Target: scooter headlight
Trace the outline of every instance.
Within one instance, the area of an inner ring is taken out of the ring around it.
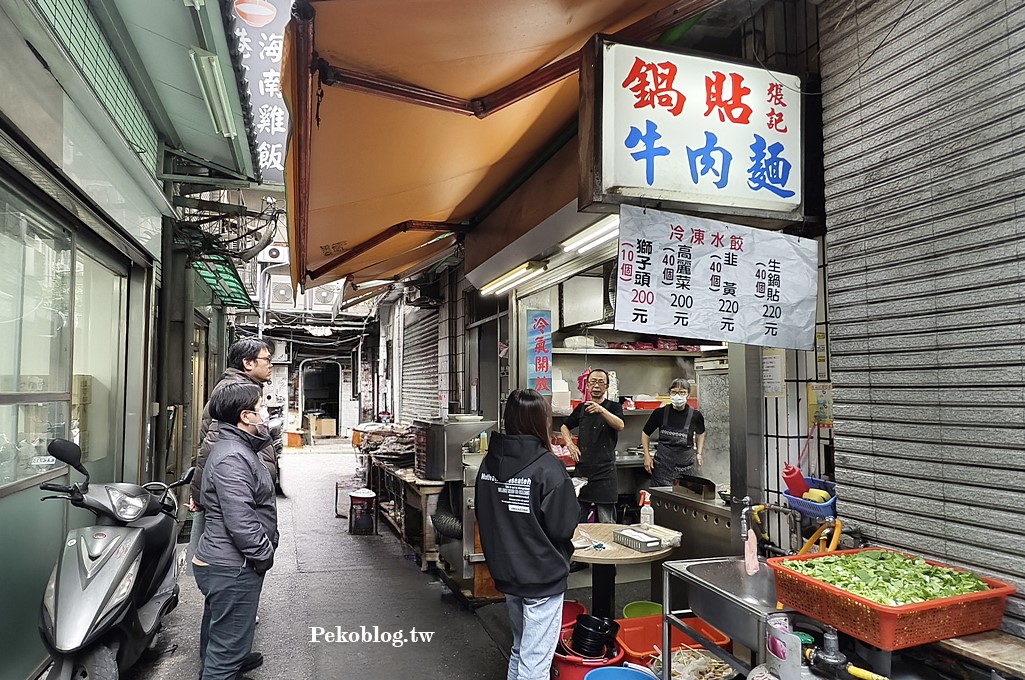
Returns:
[[[52,571],[45,590],[44,592],[43,605],[52,622],[54,618],[56,581],[57,571],[57,566],[55,565]]]
[[[106,606],[104,608],[99,618],[101,620],[106,616],[125,600],[131,592],[141,561],[141,554],[134,561],[114,592]]]
[[[111,487],[107,487],[106,491],[116,515],[124,521],[128,522],[133,521],[139,517],[145,509],[148,502],[148,498],[131,496]]]

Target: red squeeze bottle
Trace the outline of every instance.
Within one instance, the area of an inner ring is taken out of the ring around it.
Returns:
[[[788,463],[784,467],[782,471],[782,477],[791,495],[797,498],[802,498],[804,494],[808,492],[809,488],[803,474],[799,468],[795,467]]]

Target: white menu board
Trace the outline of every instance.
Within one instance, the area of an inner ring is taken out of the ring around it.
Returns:
[[[615,326],[616,330],[805,350],[814,349],[818,274],[818,246],[814,240],[713,220],[623,205],[621,209]]]

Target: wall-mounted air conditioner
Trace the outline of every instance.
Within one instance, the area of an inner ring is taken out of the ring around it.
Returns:
[[[272,245],[261,251],[257,256],[257,262],[264,264],[287,264],[289,261],[289,252],[287,246]]]

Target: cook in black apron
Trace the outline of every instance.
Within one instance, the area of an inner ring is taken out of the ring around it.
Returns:
[[[658,450],[654,460],[651,486],[672,486],[674,480],[681,475],[695,475],[698,469],[697,453],[691,443],[691,432],[694,410],[688,406],[685,410],[683,429],[675,429],[669,426],[670,406],[663,407],[662,421],[659,430]]]
[[[611,429],[599,413],[591,414],[584,412],[580,418],[578,435],[581,458],[575,467],[574,476],[588,478],[588,483],[582,488],[578,498],[583,504],[614,505],[618,500],[618,490],[615,466],[615,451],[616,441],[608,434]]]
[[[594,371],[589,381],[589,385],[593,402],[582,402],[564,422],[562,429],[563,437],[571,441],[570,431],[578,428],[578,445],[580,457],[575,466],[574,476],[587,478],[588,482],[581,490],[578,497],[581,506],[580,521],[586,521],[591,504],[597,505],[599,523],[615,523],[615,505],[618,500],[618,489],[615,462],[615,451],[618,440],[618,430],[623,428],[622,419],[623,413],[621,404],[603,398],[607,387],[607,380],[601,375],[604,371]],[[587,413],[588,403],[598,403],[602,409],[594,413]],[[606,414],[619,425],[617,430],[606,418]]]

